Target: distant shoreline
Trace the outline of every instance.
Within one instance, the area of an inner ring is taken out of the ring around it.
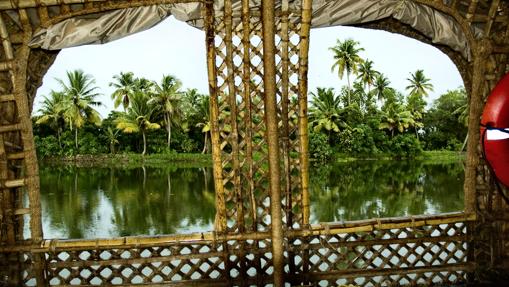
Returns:
[[[70,165],[80,167],[124,167],[144,165],[149,166],[160,167],[174,164],[185,167],[201,167],[212,166],[212,154],[179,153],[163,154],[151,154],[143,156],[140,154],[126,154],[108,154],[88,155],[66,156],[52,156],[39,159],[46,166],[61,166]],[[411,160],[440,162],[447,161],[456,161],[465,160],[466,152],[444,151],[424,151],[422,154],[414,158],[396,158],[386,154],[358,156],[352,156],[341,154],[336,154],[333,159],[325,164],[332,164],[338,162],[345,162],[361,160],[371,160],[375,161],[380,160]]]

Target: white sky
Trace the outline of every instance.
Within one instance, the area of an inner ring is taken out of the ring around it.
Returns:
[[[59,86],[55,78],[65,79],[66,70],[82,69],[87,73],[93,75],[102,95],[99,99],[105,105],[98,109],[104,118],[114,106],[110,98],[113,89],[107,84],[112,80],[113,75],[129,71],[134,72],[135,76],[158,81],[166,74],[174,75],[182,81],[184,88],[197,88],[200,93],[208,93],[206,64],[205,37],[203,32],[178,21],[172,17],[149,30],[103,45],[93,45],[71,48],[61,51],[56,60],[45,76],[43,85],[38,89],[34,111],[38,111],[43,95],[47,95],[51,89],[59,90]],[[338,92],[342,85],[346,84],[346,79],[340,82],[336,72],[331,73],[332,53],[327,49],[336,44],[336,39],[352,38],[360,43],[365,50],[360,56],[374,61],[374,68],[387,76],[391,82],[391,86],[402,92],[408,84],[406,80],[416,69],[423,69],[426,76],[430,79],[436,90],[429,96],[428,103],[444,92],[464,85],[458,71],[450,59],[438,49],[407,37],[382,31],[345,27],[312,29],[309,59],[309,91],[313,91],[318,87],[334,87]]]

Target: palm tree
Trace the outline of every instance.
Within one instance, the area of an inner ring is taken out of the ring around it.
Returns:
[[[134,73],[130,72],[124,73],[122,72],[118,75],[114,75],[113,77],[117,82],[111,82],[108,84],[116,89],[111,96],[112,99],[114,99],[114,107],[116,108],[122,103],[124,110],[125,111],[129,105],[129,97],[133,92],[135,85]]]
[[[373,69],[373,61],[366,59],[364,62],[360,63],[358,69],[359,75],[358,77],[361,81],[368,89],[367,93],[369,94],[371,90],[371,86],[374,85],[376,79],[378,74],[380,73]]]
[[[143,78],[136,78],[134,81],[134,90],[136,91],[140,91],[146,93],[151,93],[154,85],[154,82],[142,77]]]
[[[197,106],[197,113],[198,117],[202,120],[195,126],[203,128],[202,129],[202,133],[204,133],[204,144],[202,152],[202,154],[206,153],[208,149],[208,135],[211,129],[210,114],[210,97],[208,96],[203,96],[199,102]]]
[[[387,77],[383,74],[382,73],[378,73],[375,78],[374,88],[375,86],[375,88],[373,92],[376,94],[377,98],[379,101],[383,101],[386,97],[387,89],[389,88],[390,82]]]
[[[100,94],[95,91],[99,88],[95,85],[95,81],[90,75],[86,74],[81,70],[67,71],[67,83],[60,79],[57,79],[63,89],[62,93],[66,96],[63,104],[65,108],[64,115],[64,119],[69,125],[72,131],[74,128],[75,138],[75,148],[78,152],[78,131],[85,123],[90,122],[100,127],[101,121],[99,113],[92,106],[99,106],[102,104],[94,99]]]
[[[36,124],[46,124],[52,129],[56,132],[58,143],[61,148],[61,133],[64,127],[65,123],[64,116],[64,112],[65,108],[63,104],[64,103],[65,95],[61,92],[51,91],[49,97],[47,96],[44,97],[44,101],[42,102],[42,106],[39,110],[41,116],[36,120]]]
[[[110,146],[110,152],[114,154],[115,152],[115,145],[118,144],[119,144],[118,138],[118,134],[119,130],[115,129],[115,130],[110,127],[109,126],[105,132],[105,133]]]
[[[402,133],[407,129],[415,125],[415,121],[411,112],[402,108],[401,106],[396,109],[391,109],[383,113],[380,125],[379,124],[379,129],[387,129],[391,133],[391,137],[395,137],[394,136],[395,131]]]
[[[410,91],[411,89],[410,94],[416,94],[424,96],[428,96],[428,91],[433,91],[433,86],[430,82],[430,79],[425,77],[423,70],[418,70],[413,74],[411,74],[411,78],[407,78],[407,79],[410,83],[411,84],[405,88]]]
[[[179,80],[172,76],[163,76],[161,83],[161,85],[155,84],[155,90],[150,102],[152,104],[163,114],[163,121],[165,125],[167,133],[167,147],[170,149],[172,125],[179,125],[183,117],[183,103],[182,98],[183,94],[180,90],[182,85]]]
[[[349,90],[351,89],[350,78],[350,74],[357,74],[359,65],[364,60],[359,56],[359,52],[363,51],[364,49],[356,46],[360,43],[352,39],[347,39],[343,42],[338,39],[336,46],[328,48],[334,53],[334,63],[331,68],[331,71],[334,71],[337,67],[339,79],[342,79],[345,72],[347,76],[347,82]],[[348,98],[348,105],[350,102]]]
[[[325,129],[328,133],[329,139],[329,143],[331,140],[331,132],[340,132],[340,126],[338,123],[340,116],[341,111],[340,104],[340,97],[336,96],[332,88],[322,88],[318,87],[316,93],[311,92],[312,100],[311,98],[310,119],[310,123],[313,127],[315,131],[319,131]]]
[[[157,111],[155,107],[149,103],[147,95],[140,91],[135,91],[132,95],[130,105],[127,111],[123,113],[115,120],[116,128],[126,133],[141,133],[143,141],[143,150],[142,155],[146,155],[147,148],[146,133],[150,130],[155,130],[160,128],[159,124],[155,123],[155,115]]]
[[[458,116],[458,121],[464,125],[466,127],[468,127],[469,116],[470,106],[470,101],[467,100],[466,93],[464,88],[463,88],[458,91],[464,96],[464,103],[453,112],[453,114]],[[464,150],[466,146],[469,134],[467,128],[467,133],[466,135],[460,151]]]

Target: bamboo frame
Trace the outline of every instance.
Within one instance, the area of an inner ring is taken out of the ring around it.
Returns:
[[[412,0],[456,19],[466,37],[473,56],[471,62],[446,47],[438,47],[449,55],[459,67],[470,95],[470,112],[468,152],[465,188],[465,213],[403,218],[376,219],[343,223],[309,224],[309,179],[307,97],[307,73],[312,0],[303,0],[300,7],[291,6],[288,0],[264,0],[261,7],[251,6],[249,0],[243,0],[240,14],[232,0],[215,10],[213,0],[141,0],[129,1],[83,0],[0,1],[0,11],[9,10],[18,14],[21,26],[12,25],[0,12],[0,37],[4,52],[0,56],[0,84],[12,83],[0,89],[0,109],[10,109],[11,119],[0,117],[0,156],[0,226],[7,223],[7,228],[0,228],[0,279],[5,265],[9,263],[17,278],[25,283],[33,277],[39,285],[45,284],[43,271],[63,284],[70,284],[71,278],[58,273],[98,264],[120,277],[113,264],[124,264],[137,272],[159,260],[167,264],[179,259],[190,265],[188,274],[182,267],[168,265],[172,270],[169,274],[151,269],[165,278],[162,284],[181,285],[257,285],[273,283],[278,287],[286,282],[311,284],[323,279],[332,286],[340,283],[357,284],[357,279],[364,279],[360,285],[376,284],[375,277],[385,278],[391,283],[432,284],[434,276],[443,282],[477,280],[464,274],[476,271],[479,265],[496,268],[495,262],[509,253],[507,233],[507,211],[494,190],[478,153],[479,118],[485,96],[507,69],[509,48],[509,19],[504,1],[481,2]],[[49,63],[33,68],[39,58],[48,57],[43,51],[30,50],[27,45],[34,30],[75,16],[145,5],[202,2],[205,23],[212,126],[211,133],[217,211],[214,232],[175,236],[115,238],[111,239],[42,241],[37,163],[29,118],[33,92],[27,85],[27,77],[39,79]],[[360,25],[406,34],[431,44],[428,38],[400,24],[393,27],[389,19]],[[22,216],[29,214],[32,237],[22,240]],[[393,264],[383,257],[383,252],[390,252],[403,263]],[[356,256],[346,267],[338,266],[335,257],[347,262],[348,256]],[[24,162],[24,171],[12,169],[9,162]],[[475,38],[472,26],[481,27],[485,37]],[[28,193],[29,206],[20,206],[23,191]],[[388,269],[374,263],[371,253],[382,262],[393,267]],[[157,285],[150,275],[142,277],[142,283]],[[294,71],[298,76],[298,87],[288,79]],[[92,253],[98,261],[82,259],[80,255]],[[298,33],[299,44],[291,43],[289,36]],[[299,96],[295,106],[287,101],[293,95]],[[58,14],[49,13],[51,5],[60,7]],[[110,253],[115,259],[103,259],[100,252]],[[294,112],[298,117],[297,128],[290,120]],[[122,250],[134,254],[128,258],[120,258]],[[413,256],[424,262],[424,266],[414,265]],[[66,254],[72,257],[71,263],[58,258]],[[90,284],[90,279],[75,277],[82,284]],[[141,258],[141,249],[151,254],[150,258]],[[159,250],[171,250],[169,257],[162,255]],[[295,65],[289,59],[296,54],[299,60]],[[255,37],[260,37],[260,44],[250,42]],[[233,59],[239,55],[242,63],[238,65]],[[282,39],[278,45],[274,42],[275,35]],[[45,256],[49,258],[45,267],[41,259]],[[289,155],[296,150],[298,161]],[[281,56],[281,62],[276,64],[275,55]],[[174,274],[183,274],[181,279],[173,278]],[[258,56],[261,63],[252,62]],[[256,276],[249,275],[253,267]],[[224,76],[223,85],[217,80]],[[394,279],[396,273],[405,275]],[[27,270],[24,278],[18,275]],[[270,208],[264,202],[270,199]]]
[[[0,252],[44,252],[86,249],[113,249],[122,247],[129,248],[137,248],[159,246],[171,244],[190,244],[202,242],[240,241],[255,240],[265,240],[271,238],[271,232],[230,233],[224,234],[213,232],[152,236],[133,236],[98,239],[54,239],[41,241],[40,244],[34,244],[29,241],[23,244],[16,246],[0,246]],[[386,230],[412,228],[427,226],[436,226],[446,224],[473,222],[477,220],[476,215],[472,214],[468,215],[461,212],[450,213],[435,215],[425,215],[406,217],[383,218],[352,221],[341,223],[330,222],[328,223],[312,224],[309,229],[289,230],[285,230],[285,236],[292,238],[297,238],[321,235],[335,235],[374,231],[375,230]]]

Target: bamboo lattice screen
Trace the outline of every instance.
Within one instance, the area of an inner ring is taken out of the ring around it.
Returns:
[[[470,112],[468,153],[465,188],[465,213],[315,225],[309,225],[307,109],[307,73],[312,1],[266,1],[117,0],[0,0],[0,36],[3,48],[0,57],[0,286],[93,285],[110,285],[232,286],[303,284],[325,286],[352,284],[361,286],[433,284],[457,284],[479,280],[492,274],[484,271],[504,267],[509,257],[507,207],[503,206],[478,152],[479,120],[484,100],[499,78],[508,71],[509,37],[509,4],[505,1],[454,0],[450,1],[412,0],[412,4],[423,5],[454,19],[466,37],[473,58],[467,59],[457,51],[434,43],[424,34],[394,19],[384,19],[355,25],[398,32],[435,45],[450,56],[458,66],[470,96]],[[217,213],[214,232],[187,235],[80,240],[43,240],[40,209],[38,173],[30,116],[35,91],[56,53],[28,47],[34,31],[73,17],[148,5],[193,2],[200,3],[206,36],[211,103],[213,155]],[[31,232],[24,236],[24,226]]]

